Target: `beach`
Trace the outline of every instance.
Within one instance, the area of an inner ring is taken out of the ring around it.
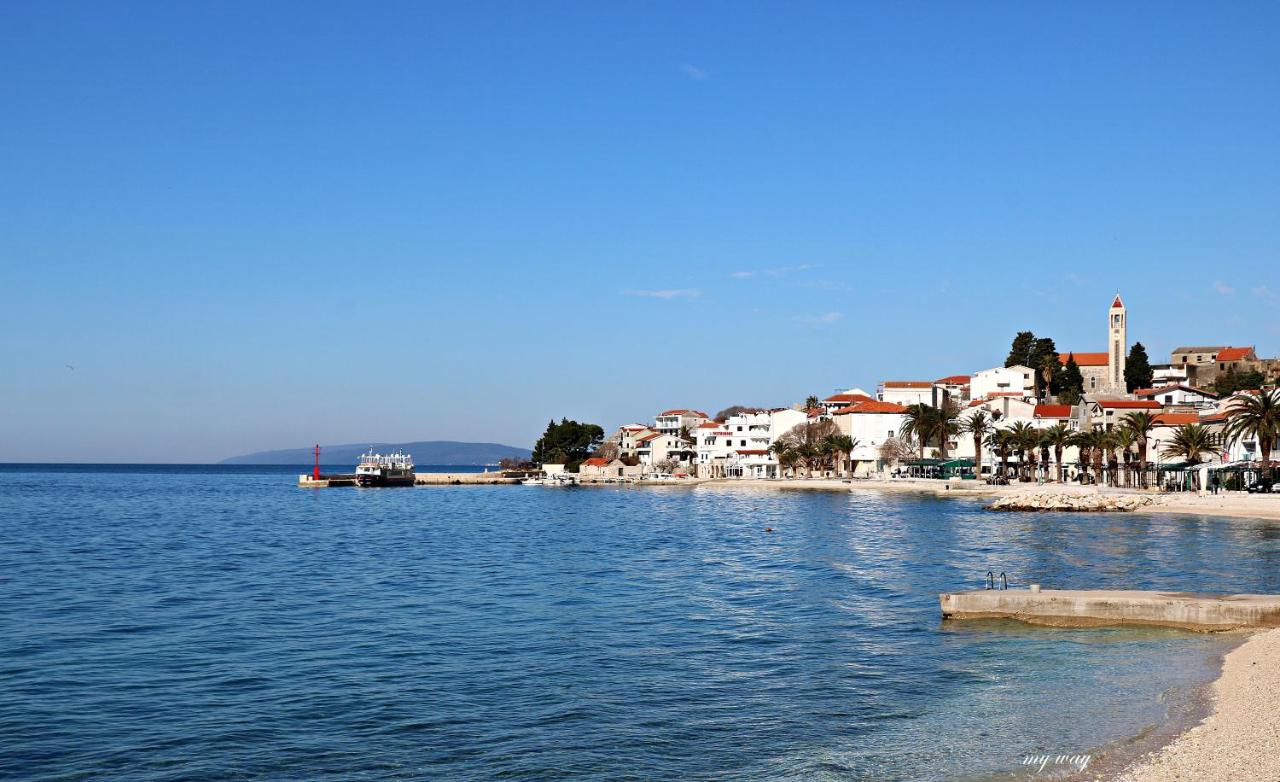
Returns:
[[[1280,629],[1256,634],[1226,655],[1221,675],[1213,684],[1213,711],[1206,719],[1164,747],[1139,760],[1114,778],[1114,782],[1212,782],[1218,780],[1237,782],[1273,782],[1280,778],[1280,709],[1275,708],[1280,695]]]

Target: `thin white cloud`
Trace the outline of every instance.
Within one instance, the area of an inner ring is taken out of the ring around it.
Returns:
[[[777,267],[762,269],[737,271],[730,274],[730,277],[737,279],[748,279],[758,277],[781,277],[792,273],[804,271],[814,268],[812,264],[801,264],[797,265]]]
[[[793,320],[800,323],[816,326],[830,325],[842,319],[844,314],[832,311],[817,315],[794,316]]]
[[[1254,296],[1268,300],[1275,300],[1278,296],[1265,285],[1259,285],[1259,286],[1252,288],[1251,291]]]
[[[624,295],[642,297],[654,298],[668,300],[680,298],[686,298],[691,299],[701,297],[701,291],[697,289],[676,289],[642,290],[632,289],[624,291]]]
[[[1220,280],[1215,280],[1212,286],[1215,291],[1219,294],[1225,296],[1233,295],[1236,290]]]
[[[686,63],[681,66],[682,72],[692,80],[701,81],[706,80],[709,76],[708,72],[703,69],[691,64]]]

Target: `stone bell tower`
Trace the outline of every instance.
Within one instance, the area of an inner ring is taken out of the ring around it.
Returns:
[[[1122,394],[1126,393],[1125,374],[1127,355],[1127,312],[1118,292],[1108,312],[1109,325],[1108,374],[1109,393]]]

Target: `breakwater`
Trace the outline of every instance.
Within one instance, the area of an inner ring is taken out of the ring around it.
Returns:
[[[1052,511],[1075,512],[1129,512],[1163,504],[1165,499],[1162,495],[1093,493],[1060,491],[1040,491],[1012,494],[999,498],[989,505],[987,509],[997,511]]]

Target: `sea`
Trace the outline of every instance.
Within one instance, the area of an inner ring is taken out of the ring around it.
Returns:
[[[541,487],[297,488],[299,466],[10,465],[0,474],[0,780],[878,780],[1016,780],[1044,778],[1027,760],[1043,754],[1089,757],[1094,769],[1184,728],[1225,652],[1241,637],[1152,629],[1055,630],[999,621],[941,621],[938,593],[1008,583],[1010,588],[1137,588],[1218,592],[1280,592],[1280,524],[1172,514],[1027,514],[986,512],[979,501],[876,493],[700,487]]]

